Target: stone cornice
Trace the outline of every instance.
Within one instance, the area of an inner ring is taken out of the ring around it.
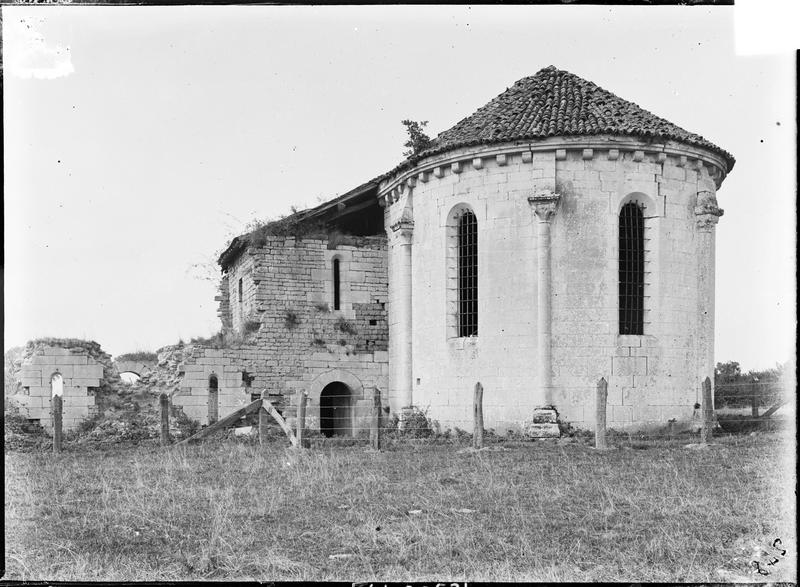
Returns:
[[[417,163],[415,167],[383,180],[379,186],[378,193],[379,199],[389,205],[398,200],[398,195],[407,187],[413,187],[417,180],[426,183],[442,177],[448,172],[462,172],[466,166],[477,171],[484,167],[487,159],[494,158],[499,166],[507,165],[509,156],[523,155],[523,163],[531,163],[531,153],[552,151],[564,159],[567,152],[578,151],[584,160],[604,156],[611,160],[616,160],[621,152],[632,152],[638,161],[651,154],[657,162],[664,163],[668,157],[676,157],[678,166],[692,166],[697,169],[707,165],[714,177],[715,184],[719,188],[727,173],[727,165],[721,157],[705,149],[673,141],[646,143],[635,138],[601,135],[594,137],[555,137],[534,141],[528,141],[513,144],[478,146],[432,156]]]

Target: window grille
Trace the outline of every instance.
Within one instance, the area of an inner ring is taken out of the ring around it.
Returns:
[[[642,335],[644,320],[644,219],[642,207],[636,202],[629,202],[622,207],[619,218],[619,333],[623,335]]]
[[[457,247],[458,265],[458,337],[474,336],[478,334],[478,306],[477,239],[477,221],[475,215],[467,209],[460,217],[458,221],[458,243]]]
[[[333,259],[333,297],[334,295],[333,304],[333,310],[340,310],[340,263],[339,259]]]

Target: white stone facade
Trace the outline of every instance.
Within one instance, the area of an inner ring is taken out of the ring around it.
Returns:
[[[537,406],[555,405],[561,418],[577,427],[593,429],[595,388],[601,376],[608,381],[608,425],[617,429],[666,425],[669,419],[690,422],[703,378],[713,376],[714,226],[722,212],[716,205],[715,192],[728,170],[725,160],[710,150],[673,141],[647,142],[633,137],[599,136],[544,139],[530,142],[461,148],[429,157],[382,180],[379,191],[389,242],[389,399],[394,412],[413,404],[444,426],[471,429],[474,383],[482,382],[485,425],[500,432],[519,428]],[[645,209],[645,304],[644,335],[618,335],[618,224],[621,207],[634,199]],[[478,221],[478,336],[459,338],[454,328],[453,271],[455,256],[448,229],[453,211],[470,208]]]

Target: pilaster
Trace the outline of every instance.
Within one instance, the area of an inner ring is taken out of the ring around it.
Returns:
[[[715,294],[715,228],[724,212],[718,205],[714,193],[709,191],[700,191],[697,196],[697,202],[694,210],[697,230],[698,285],[697,289],[698,301],[698,364],[697,377],[698,403],[699,397],[700,382],[707,376],[714,382],[714,334]]]
[[[537,227],[538,282],[537,293],[537,306],[538,310],[537,327],[537,362],[540,385],[540,396],[546,405],[553,405],[552,382],[551,325],[551,252],[550,231],[551,221],[556,213],[560,195],[554,192],[542,192],[527,198],[538,220]]]

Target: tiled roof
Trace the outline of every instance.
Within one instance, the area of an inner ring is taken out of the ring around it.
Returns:
[[[624,135],[663,140],[670,139],[705,148],[722,156],[728,164],[728,171],[732,168],[735,160],[731,154],[703,138],[649,112],[574,74],[549,66],[532,76],[521,79],[490,102],[434,139],[428,149],[412,159],[417,160],[426,156],[465,146],[560,136],[588,136],[600,134]]]

